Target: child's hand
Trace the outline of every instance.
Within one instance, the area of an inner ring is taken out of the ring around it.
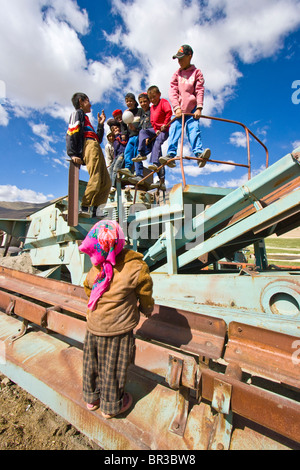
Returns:
[[[73,163],[80,168],[80,167],[82,163],[82,161],[80,157],[72,156],[71,158]]]
[[[194,119],[198,119],[197,120],[201,117],[202,111],[200,108],[197,108],[194,114]]]
[[[182,112],[181,108],[177,108],[175,112],[175,114],[176,118],[180,118],[182,116]]]
[[[98,123],[101,125],[103,125],[106,119],[106,115],[105,114],[103,109],[101,114],[101,116],[99,112],[98,115]]]

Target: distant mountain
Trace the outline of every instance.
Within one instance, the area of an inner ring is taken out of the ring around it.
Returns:
[[[36,203],[18,202],[10,202],[0,201],[0,219],[26,219],[26,217],[48,205],[49,205],[49,201],[45,203]]]

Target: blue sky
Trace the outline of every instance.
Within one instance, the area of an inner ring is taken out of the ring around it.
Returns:
[[[98,111],[104,109],[108,119],[116,108],[125,109],[124,95],[129,91],[137,94],[154,84],[158,85],[164,98],[168,98],[169,81],[179,64],[171,58],[182,44],[190,44],[194,51],[193,63],[202,70],[206,85],[204,114],[243,122],[268,147],[271,164],[300,145],[299,113],[300,109],[300,0],[143,0],[102,0],[98,2],[86,0],[0,0],[0,155],[1,161],[0,184],[0,201],[44,202],[67,194],[68,182],[68,164],[65,149],[65,136],[69,114],[72,110],[70,100],[73,92],[82,91],[88,94],[93,104],[92,115],[94,122]],[[201,120],[204,147],[211,147],[213,160],[248,163],[243,130],[238,126]],[[202,169],[187,163],[185,167],[187,183],[212,186],[237,187],[247,180],[247,169],[209,163]],[[251,140],[251,159],[253,176],[263,170],[265,163],[265,152]],[[181,180],[179,168],[167,170],[167,183],[169,187]],[[81,168],[80,179],[88,180],[87,172]],[[189,145],[185,141],[184,154],[190,155]]]

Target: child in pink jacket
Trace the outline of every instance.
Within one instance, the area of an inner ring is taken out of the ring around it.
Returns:
[[[203,150],[199,119],[203,108],[204,90],[204,79],[201,70],[196,68],[191,62],[193,51],[189,45],[183,45],[173,57],[173,59],[177,58],[180,67],[174,74],[171,80],[169,95],[170,101],[177,119],[172,124],[170,130],[168,152],[167,156],[161,157],[159,160],[161,164],[166,163],[177,155],[178,142],[181,137],[182,123],[181,116],[186,113],[194,115],[190,116],[185,116],[185,123],[187,136],[195,156],[200,159],[198,163],[199,167],[204,167],[211,154],[210,149]],[[172,167],[176,166],[174,161],[167,165]]]

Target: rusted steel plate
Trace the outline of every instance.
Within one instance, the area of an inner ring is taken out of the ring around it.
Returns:
[[[212,401],[214,392],[215,379],[220,380],[232,386],[231,403],[231,410],[235,413],[296,442],[300,444],[300,403],[273,393],[248,384],[243,383],[228,376],[220,374],[209,369],[202,370],[201,385],[201,393],[203,398]]]
[[[224,320],[202,315],[195,313],[164,306],[155,305],[152,315],[149,319],[142,319],[135,331],[138,336],[145,338],[150,338],[181,349],[181,350],[210,358],[219,359],[222,354],[226,332],[226,324]]]
[[[165,378],[172,388],[179,388],[179,383],[194,390],[197,385],[196,381],[198,368],[195,358],[181,353],[177,351],[172,351],[164,347],[138,339],[135,339],[135,355],[134,364],[138,367]],[[179,371],[174,364],[182,362],[182,367],[177,378],[177,387],[172,378]]]
[[[46,324],[45,326],[50,330],[79,342],[83,344],[84,340],[86,331],[86,322],[82,320],[74,318],[64,314],[62,314],[54,310],[48,310]]]
[[[296,357],[297,345],[300,350],[300,338],[295,337],[248,325],[233,322],[229,324],[228,340],[224,357],[227,362],[237,362],[243,370],[253,374],[258,374],[273,380],[282,382],[300,389],[300,360]]]
[[[9,314],[13,313],[38,325],[42,325],[41,324],[42,319],[46,313],[46,309],[43,307],[36,304],[23,299],[17,296],[4,292],[0,291],[0,308],[6,311],[10,310]]]
[[[53,305],[63,305],[70,311],[79,315],[85,316],[86,314],[87,297],[82,287],[73,285],[69,283],[44,278],[31,274],[25,273],[7,268],[0,267],[0,288],[19,293],[25,296]]]

